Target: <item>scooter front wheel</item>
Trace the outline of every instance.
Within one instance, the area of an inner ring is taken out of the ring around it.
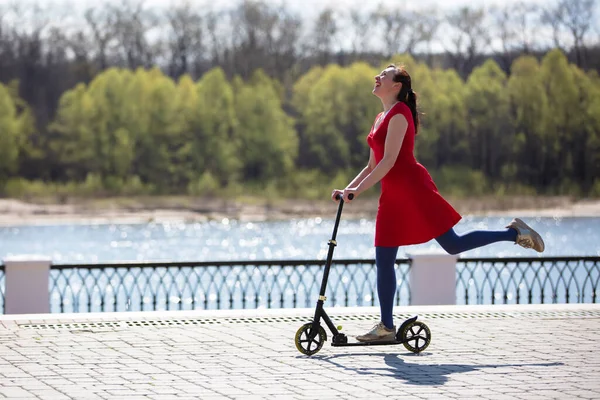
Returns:
[[[313,323],[307,323],[300,327],[297,332],[295,336],[295,344],[298,350],[303,354],[310,356],[317,353],[323,346],[323,345],[327,339],[326,333],[323,327],[319,325],[319,330],[312,340],[310,338],[310,334],[312,329]]]
[[[403,330],[402,335],[402,341],[405,348],[410,351],[414,353],[419,353],[423,351],[427,348],[431,341],[431,334],[430,330],[426,324],[422,322],[418,321],[414,321],[406,326]]]

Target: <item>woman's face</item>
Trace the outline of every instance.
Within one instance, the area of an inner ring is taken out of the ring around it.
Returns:
[[[372,92],[377,96],[381,97],[390,93],[397,93],[401,86],[401,82],[394,82],[393,78],[396,72],[394,67],[388,67],[379,74],[375,76],[375,82],[374,87]]]

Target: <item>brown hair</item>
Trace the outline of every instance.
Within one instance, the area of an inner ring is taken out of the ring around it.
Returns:
[[[388,66],[396,69],[393,78],[394,82],[398,82],[402,83],[402,87],[397,96],[397,100],[406,104],[410,109],[412,114],[415,130],[415,134],[418,134],[419,127],[420,123],[419,118],[419,114],[417,108],[417,94],[412,90],[411,83],[411,78],[410,76],[403,66],[397,66],[393,64]]]

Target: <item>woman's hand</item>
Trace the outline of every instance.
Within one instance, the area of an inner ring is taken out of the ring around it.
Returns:
[[[350,202],[358,196],[360,192],[358,189],[359,188],[345,188],[343,192],[343,196],[344,202]],[[349,198],[350,194],[354,195],[353,196],[352,199]]]
[[[331,196],[332,200],[337,202],[340,200],[336,197],[338,197],[338,195],[343,195],[344,190],[334,189]]]

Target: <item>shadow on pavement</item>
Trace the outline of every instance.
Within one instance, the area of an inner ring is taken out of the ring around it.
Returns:
[[[366,353],[352,353],[329,356],[312,356],[311,358],[316,359],[330,363],[340,368],[360,374],[387,376],[406,381],[406,383],[416,385],[429,385],[433,386],[445,384],[451,374],[470,372],[486,369],[492,369],[506,367],[548,367],[564,365],[563,363],[557,362],[552,363],[488,364],[478,365],[456,364],[431,364],[413,363],[405,362],[401,357],[422,357],[428,355],[425,353],[420,355],[408,354]],[[345,357],[356,357],[359,356],[382,357],[387,367],[377,368],[368,367],[364,368],[359,368],[342,364],[335,360]]]

